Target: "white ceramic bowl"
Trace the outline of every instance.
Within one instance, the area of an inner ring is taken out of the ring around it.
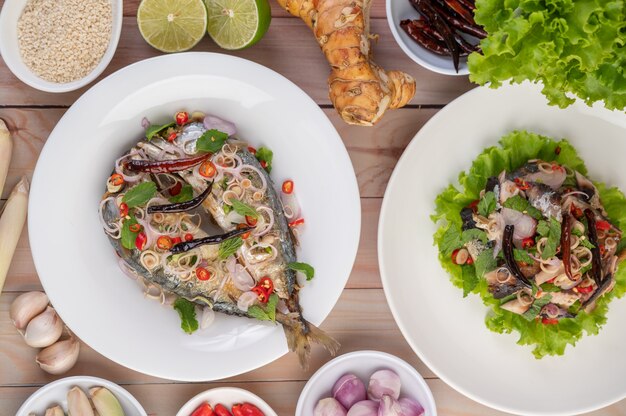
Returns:
[[[56,83],[44,80],[30,70],[22,60],[18,44],[17,25],[19,18],[28,0],[5,0],[0,16],[0,53],[7,66],[17,78],[28,85],[41,91],[58,93],[76,90],[90,83],[98,77],[109,64],[116,50],[120,36],[123,17],[123,0],[110,0],[112,5],[112,32],[108,47],[99,63],[89,74],[82,78],[68,83]]]
[[[137,400],[126,390],[120,386],[107,380],[99,378],[86,376],[75,376],[57,380],[42,387],[33,393],[23,404],[16,413],[16,416],[26,416],[32,413],[40,415],[44,414],[46,409],[57,404],[62,406],[67,413],[67,393],[72,387],[77,386],[81,388],[88,395],[88,390],[93,387],[100,386],[107,388],[117,398],[121,405],[126,416],[147,416],[146,412]]]
[[[229,409],[235,404],[247,402],[256,406],[267,416],[277,416],[276,412],[264,401],[256,395],[244,389],[229,387],[222,387],[208,390],[198,394],[181,407],[176,416],[190,416],[195,409],[205,402],[207,402],[214,408],[219,402]]]
[[[409,0],[386,0],[386,13],[389,26],[392,33],[396,41],[407,56],[420,65],[434,72],[449,75],[465,75],[469,74],[466,57],[461,57],[457,74],[451,57],[441,56],[429,51],[410,38],[400,26],[401,21],[407,19],[417,19],[420,15],[412,6]]]
[[[320,368],[309,380],[302,391],[297,404],[295,416],[311,416],[315,406],[321,398],[332,397],[331,391],[334,384],[340,377],[347,373],[352,373],[359,377],[366,385],[371,375],[376,371],[382,369],[389,369],[399,374],[402,384],[400,397],[407,397],[417,400],[423,407],[425,411],[425,416],[436,416],[437,414],[435,402],[429,387],[419,373],[409,364],[400,358],[383,352],[366,350],[344,354],[332,360]]]

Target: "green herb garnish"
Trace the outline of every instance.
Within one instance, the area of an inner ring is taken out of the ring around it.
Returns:
[[[269,149],[265,147],[262,147],[257,150],[255,157],[261,162],[265,162],[265,167],[264,165],[265,170],[269,173],[271,173],[272,168],[273,152]]]
[[[514,259],[519,262],[522,262],[528,264],[533,264],[534,260],[532,258],[526,250],[518,249],[514,249]]]
[[[547,221],[539,221],[537,228],[537,233],[543,237],[547,237],[547,240],[543,248],[542,255],[542,259],[547,259],[554,256],[560,243],[561,233],[561,224],[555,218],[551,218]]]
[[[170,203],[180,203],[190,201],[194,197],[193,193],[193,189],[191,185],[187,184],[183,186],[178,194],[169,198]]]
[[[124,248],[131,250],[136,247],[136,239],[139,232],[134,232],[130,230],[130,226],[138,223],[134,216],[130,216],[130,219],[126,219],[123,221],[121,233],[121,243]]]
[[[132,208],[138,206],[144,205],[152,198],[153,198],[157,191],[157,188],[155,183],[151,181],[143,182],[136,185],[127,191],[123,197],[122,201],[127,204],[128,208]]]
[[[463,231],[461,235],[461,240],[463,244],[467,244],[469,242],[473,240],[479,240],[483,243],[487,243],[488,239],[486,232],[481,230],[477,228],[472,228]]]
[[[196,148],[200,151],[204,152],[215,153],[219,151],[222,147],[228,138],[228,134],[214,129],[212,129],[204,132],[197,140],[196,144]]]
[[[487,217],[495,210],[497,205],[496,202],[496,197],[494,192],[490,191],[491,192],[486,192],[479,202],[477,206],[478,211],[481,216]]]
[[[191,334],[197,330],[199,326],[198,322],[196,318],[195,305],[191,302],[186,299],[182,298],[178,298],[174,303],[173,307],[178,313],[180,317],[181,321],[181,327],[187,334]]]
[[[173,127],[177,124],[173,122],[165,124],[161,125],[152,125],[152,124],[146,129],[146,133],[145,134],[148,141],[149,141],[157,134],[168,128]]]
[[[237,252],[238,249],[243,245],[243,241],[241,237],[235,237],[226,240],[219,244],[218,257],[221,259],[226,259]]]
[[[257,305],[253,305],[248,308],[248,315],[253,318],[262,321],[266,320],[270,321],[275,322],[276,308],[279,298],[274,292],[269,298],[267,305],[263,308]]]
[[[535,319],[539,314],[542,308],[550,302],[552,297],[551,295],[546,294],[540,298],[535,300],[528,310],[522,315],[527,321],[531,321]]]
[[[258,213],[255,209],[248,205],[236,199],[231,199],[231,204],[233,209],[239,214],[243,216],[249,216],[253,218],[258,218],[259,214]]]
[[[518,211],[526,214],[538,220],[543,218],[541,211],[531,205],[528,200],[524,198],[519,195],[514,195],[506,200],[503,205],[504,207]]]
[[[291,262],[286,266],[290,269],[296,271],[302,272],[306,276],[306,280],[309,281],[313,279],[314,275],[315,272],[313,267],[306,263],[300,262]]]

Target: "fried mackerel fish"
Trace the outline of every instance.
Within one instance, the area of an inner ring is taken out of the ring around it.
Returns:
[[[104,229],[120,259],[122,267],[161,289],[165,293],[211,308],[215,312],[261,320],[275,321],[283,326],[289,348],[298,355],[302,367],[306,369],[312,343],[318,343],[334,355],[340,346],[336,341],[305,320],[299,302],[299,288],[296,277],[297,266],[296,241],[286,217],[281,200],[268,173],[268,162],[253,154],[254,150],[232,136],[235,132],[234,125],[211,116],[190,118],[187,113],[177,113],[176,122],[146,128],[146,136],[115,163],[115,171],[107,183],[107,190],[99,206]]]

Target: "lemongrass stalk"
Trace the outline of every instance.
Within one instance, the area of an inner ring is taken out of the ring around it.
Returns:
[[[2,194],[8,170],[10,163],[12,152],[13,143],[8,129],[4,121],[0,118],[0,194]]]
[[[23,177],[14,188],[11,193],[5,205],[0,218],[0,294],[2,291],[8,270],[25,222],[27,213],[29,185],[27,177]]]

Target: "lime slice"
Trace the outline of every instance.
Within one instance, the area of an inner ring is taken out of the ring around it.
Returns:
[[[242,49],[251,46],[260,40],[264,35],[269,27],[271,19],[270,7],[267,0],[205,0],[208,12],[208,32],[212,39],[222,48],[231,50]]]
[[[200,41],[206,32],[207,22],[207,12],[203,0],[142,0],[137,13],[137,20],[140,32],[145,41],[153,47],[163,52],[178,52],[190,49]]]

